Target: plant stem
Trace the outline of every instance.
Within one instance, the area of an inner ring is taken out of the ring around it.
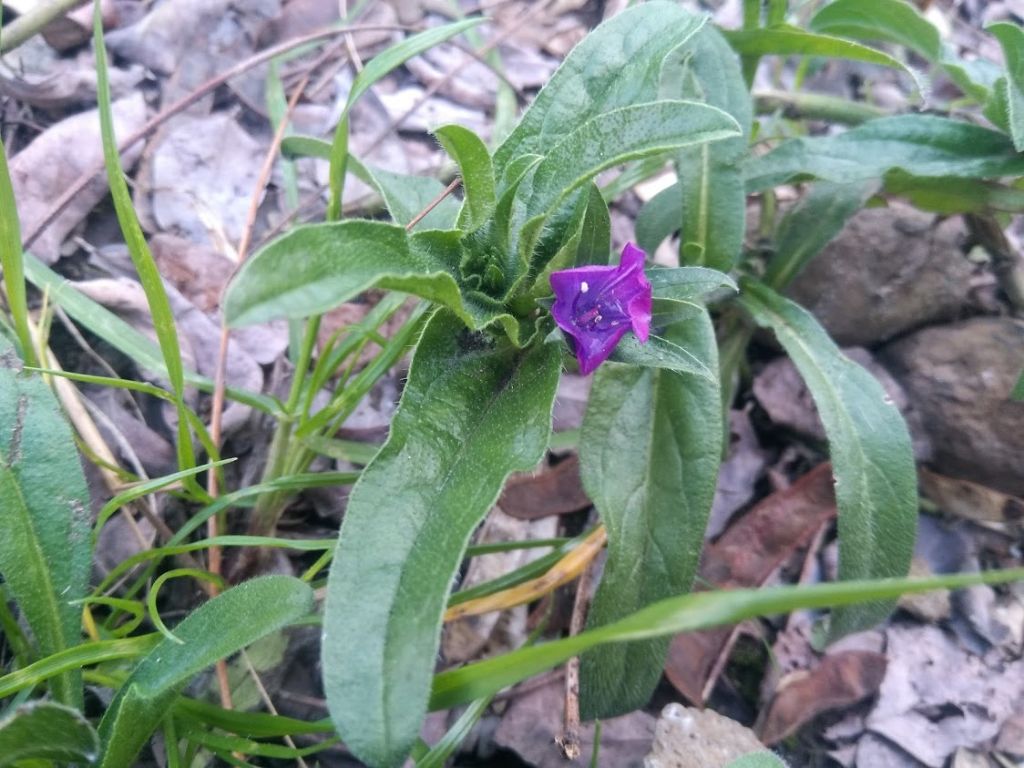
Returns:
[[[767,114],[780,111],[787,117],[793,119],[818,119],[848,125],[857,125],[892,113],[869,104],[822,94],[802,92],[788,92],[776,90],[763,90],[753,94],[757,114]]]
[[[0,40],[0,54],[4,54],[18,47],[36,34],[52,21],[77,6],[84,4],[84,0],[44,0],[35,8],[19,17],[3,30],[3,34]]]

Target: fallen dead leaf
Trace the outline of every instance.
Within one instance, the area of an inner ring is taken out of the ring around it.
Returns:
[[[1004,723],[1024,709],[1024,659],[1002,659],[999,654],[976,655],[962,648],[954,637],[933,626],[897,626],[887,629],[887,655],[889,662],[876,705],[866,720],[869,730],[892,741],[929,768],[941,768],[958,748],[985,749],[999,733]]]
[[[977,522],[982,522],[1024,525],[1024,500],[968,480],[946,476],[921,466],[919,473],[922,493],[936,503],[943,512]]]
[[[823,524],[836,515],[831,465],[824,462],[790,486],[767,497],[731,526],[719,540],[705,549],[700,574],[703,579],[721,587],[754,587],[763,584],[781,563],[815,534]],[[703,704],[721,658],[727,651],[734,628],[719,628],[700,632],[681,634],[671,644],[665,670],[666,676],[681,694],[694,704]]]
[[[29,145],[11,159],[10,169],[22,232],[27,233],[43,221],[53,201],[84,172],[91,171],[103,160],[98,113],[93,109],[65,119],[43,132]],[[106,177],[101,173],[89,184],[36,240],[29,250],[48,265],[59,259],[61,244],[108,192]],[[133,96],[115,102],[113,106],[114,132],[121,137],[133,133],[146,121],[147,111],[143,96],[137,93]],[[141,145],[123,154],[123,164],[130,167],[141,153]]]
[[[793,672],[782,678],[758,728],[758,736],[767,746],[778,743],[821,714],[853,705],[876,693],[885,674],[886,659],[883,654],[864,651],[848,651],[825,656],[814,669]]]
[[[206,116],[184,115],[176,119],[154,147],[148,163],[152,218],[159,229],[180,235],[195,243],[214,243],[207,222],[213,220],[216,229],[232,243],[239,243],[246,225],[251,198],[266,149],[253,138],[226,112]]]
[[[592,504],[583,489],[579,471],[579,457],[574,454],[552,466],[545,466],[532,473],[522,473],[510,477],[499,501],[501,508],[512,517],[528,520],[576,512],[587,508]]]
[[[443,654],[446,661],[451,663],[464,662],[478,657],[487,649],[489,655],[496,651],[507,651],[522,644],[526,634],[527,606],[518,606],[510,611],[496,612],[464,618],[446,624],[443,642]],[[532,522],[514,518],[505,513],[500,505],[492,509],[476,539],[479,544],[550,538],[557,533],[557,519]],[[547,553],[550,549],[519,549],[479,556],[472,559],[460,586],[461,589],[470,588],[507,574]],[[500,623],[506,630],[495,638]]]

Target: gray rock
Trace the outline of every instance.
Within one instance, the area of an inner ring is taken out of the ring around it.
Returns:
[[[967,479],[1018,496],[1024,494],[1024,470],[1020,461],[1024,453],[1024,403],[1010,400],[1009,395],[1024,364],[1024,322],[1008,318],[984,317],[946,326],[926,329],[886,346],[881,352],[881,359],[901,384],[920,415],[920,422],[932,446],[932,464],[939,473]]]
[[[972,269],[961,249],[965,229],[959,218],[941,220],[902,204],[894,203],[887,208],[866,209],[856,214],[840,235],[806,266],[788,289],[789,295],[814,313],[837,342],[845,346],[871,346],[921,326],[957,318],[968,303],[969,279]]]
[[[748,754],[768,751],[750,729],[731,719],[710,710],[702,710],[673,703],[665,707],[655,727],[655,736],[651,751],[644,761],[644,768],[723,768],[733,761]]]

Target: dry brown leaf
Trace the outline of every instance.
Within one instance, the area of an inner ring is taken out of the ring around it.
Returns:
[[[574,454],[553,466],[545,466],[534,472],[513,475],[508,481],[498,503],[506,513],[515,518],[530,520],[580,511],[590,506],[591,502],[584,491],[580,477],[578,456]]]
[[[11,160],[10,168],[22,231],[27,232],[35,228],[47,215],[54,200],[86,171],[92,172],[103,159],[98,112],[92,110],[65,119],[45,131]],[[59,259],[61,244],[108,192],[106,177],[100,173],[71,203],[41,235],[29,249],[48,265]],[[143,95],[138,94],[115,102],[113,106],[114,130],[118,136],[127,136],[142,126],[146,119],[147,111]],[[141,144],[123,155],[123,164],[130,167],[141,153]]]
[[[702,578],[721,587],[753,587],[761,585],[796,549],[804,545],[836,512],[830,463],[823,463],[788,487],[767,497],[731,526],[718,541],[706,548],[700,572]],[[734,632],[732,627],[678,635],[671,644],[665,672],[671,683],[692,703],[702,704],[723,652]]]
[[[984,749],[998,735],[1004,723],[1024,709],[1024,659],[1006,659],[994,652],[982,657],[963,649],[955,638],[934,626],[905,627],[896,625],[887,630],[888,669],[879,691],[878,702],[866,720],[869,730],[892,741],[929,768],[942,768],[957,748]]]
[[[1024,500],[968,480],[946,476],[921,467],[918,472],[922,493],[936,503],[943,512],[979,522],[1009,523],[1019,525],[1024,523]]]
[[[886,660],[884,654],[865,651],[849,651],[825,656],[815,668],[793,672],[782,678],[758,729],[758,735],[765,744],[770,745],[778,743],[821,714],[853,705],[876,693],[885,674]]]

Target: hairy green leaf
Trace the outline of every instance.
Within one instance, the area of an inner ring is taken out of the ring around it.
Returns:
[[[747,155],[753,106],[736,54],[717,29],[708,25],[667,58],[662,75],[662,92],[667,95],[694,99],[722,109],[736,120],[743,134],[731,139],[686,148],[677,154],[675,160],[681,191],[681,209],[677,215],[682,224],[681,258],[685,263],[706,265],[719,269],[730,269],[738,259],[742,248],[746,214],[746,195],[740,163]]]
[[[982,214],[998,211],[1017,213],[1024,211],[1024,190],[990,181],[971,179],[959,179],[953,184],[946,178],[913,176],[897,169],[886,174],[884,178],[884,189],[887,194],[904,197],[919,209],[942,214],[975,213]]]
[[[21,374],[19,358],[4,337],[0,336],[0,507],[4,528],[0,540],[0,572],[31,628],[39,655],[50,656],[76,644],[81,636],[81,608],[71,603],[86,594],[91,563],[89,495],[71,431],[53,394],[39,376]],[[73,672],[57,676],[50,685],[56,699],[66,705],[81,705],[81,678]]]
[[[746,165],[747,190],[752,194],[801,177],[813,177],[834,182],[845,183],[880,178],[896,167],[916,176],[986,178],[1024,175],[1024,156],[1018,155],[1009,139],[1004,134],[968,123],[930,115],[903,115],[874,120],[837,135],[788,140],[768,154],[750,160]]]
[[[716,380],[716,373],[699,355],[673,340],[673,334],[666,330],[664,335],[651,334],[647,342],[642,344],[631,331],[625,335],[610,355],[609,360],[644,368],[661,369],[681,374],[690,375],[710,381]],[[686,311],[684,317],[692,318],[692,313]]]
[[[436,130],[435,135],[446,151],[458,165],[461,174],[465,200],[459,222],[461,229],[474,230],[482,226],[492,213],[496,205],[494,173],[488,148],[477,135],[468,129],[455,125],[447,125]]]
[[[730,276],[717,270],[701,267],[680,267],[676,268],[654,268],[646,271],[646,276],[652,288],[653,299],[668,299],[679,301],[699,299],[722,288],[738,291],[738,286]]]
[[[878,189],[878,181],[871,181],[847,184],[827,182],[819,182],[791,209],[786,213],[779,226],[776,238],[776,253],[769,263],[764,278],[766,283],[777,290],[782,290],[845,226],[847,222]]]
[[[891,42],[913,50],[929,61],[936,62],[941,54],[941,40],[939,30],[923,17],[913,5],[903,0],[835,0],[820,9],[812,18],[808,26],[815,32],[862,40]]]
[[[1011,394],[1011,398],[1020,401],[1024,401],[1024,372],[1023,370]]]
[[[541,161],[520,185],[515,206],[516,222],[524,222],[517,241],[514,236],[518,228],[513,224],[513,243],[521,264],[526,265],[546,220],[573,190],[584,184],[601,171],[626,161],[700,143],[715,141],[741,135],[741,128],[727,112],[698,102],[666,100],[620,108],[600,115],[582,125],[550,149]]]
[[[890,601],[901,595],[984,584],[993,584],[1024,580],[1024,568],[977,573],[957,574],[918,579],[890,579],[693,593],[661,601],[614,623],[559,640],[527,648],[438,674],[435,678],[430,705],[433,710],[447,709],[489,695],[605,644],[644,640],[738,623],[759,616],[772,616],[796,610],[857,605],[865,603]]]
[[[514,341],[518,338],[516,321],[496,301],[462,295],[456,277],[462,252],[458,232],[429,231],[408,235],[403,228],[388,223],[353,219],[338,222],[300,226],[256,252],[245,264],[229,285],[225,298],[225,313],[229,323],[236,326],[262,322],[278,317],[304,317],[337,307],[372,286],[412,293],[451,308],[469,327],[480,328],[498,321]]]
[[[100,768],[122,768],[133,764],[136,756],[172,705],[181,688],[199,672],[262,637],[305,618],[313,610],[313,593],[311,588],[299,579],[283,576],[267,576],[250,580],[228,590],[194,610],[173,629],[180,643],[166,637],[137,665],[109,706],[100,723],[99,731],[103,749]]]
[[[608,530],[608,555],[601,583],[588,617],[588,627],[604,626],[660,599],[689,592],[696,571],[716,485],[722,446],[721,397],[717,379],[681,375],[673,371],[629,366],[605,366],[597,371],[582,430],[580,453],[582,482]],[[583,657],[581,671],[581,706],[585,718],[612,716],[645,706],[660,677],[668,646],[668,637],[635,643],[605,646]],[[711,372],[719,369],[714,329],[706,310],[695,319],[671,326],[666,332],[667,339],[697,356]]]
[[[915,465],[909,434],[898,409],[874,376],[842,354],[810,313],[761,284],[749,280],[742,282],[742,302],[761,326],[770,327],[801,373],[817,405],[829,442],[839,514],[840,579],[871,578],[906,575],[913,551],[917,519],[917,485]],[[832,620],[830,634],[834,637],[869,627],[885,618],[893,603],[882,602],[837,611]]]
[[[682,184],[676,182],[661,191],[643,205],[637,216],[635,224],[635,235],[638,246],[652,256],[664,240],[680,229],[682,225],[681,216],[683,201]]]
[[[1024,30],[1019,25],[1008,22],[998,22],[987,27],[987,31],[997,38],[1002,48],[1007,72],[1005,103],[1007,121],[1016,151],[1024,151]]]
[[[324,620],[324,686],[332,718],[349,749],[373,766],[400,766],[418,737],[425,712],[447,595],[472,531],[495,500],[508,473],[533,468],[548,445],[552,404],[560,368],[560,357],[556,345],[537,345],[525,352],[466,331],[451,313],[440,309],[427,326],[415,353],[408,380],[387,442],[364,472],[350,496],[329,578]]]
[[[735,50],[744,55],[789,55],[816,56],[860,61],[903,70],[911,76],[919,92],[923,94],[927,91],[926,84],[919,73],[892,56],[881,51],[838,37],[810,32],[793,26],[779,25],[764,29],[725,31],[725,37]]]
[[[583,123],[601,114],[620,108],[658,99],[662,62],[668,53],[691,37],[706,23],[705,17],[689,13],[675,3],[657,1],[634,5],[601,24],[573,49],[525,113],[515,129],[495,153],[494,164],[504,190],[512,180],[509,173],[512,162],[523,155],[544,155]]]
[[[56,761],[62,764],[92,764],[99,754],[99,741],[96,733],[82,714],[76,709],[51,702],[36,701],[19,706],[5,718],[0,721],[0,768],[24,761],[39,760]]]

